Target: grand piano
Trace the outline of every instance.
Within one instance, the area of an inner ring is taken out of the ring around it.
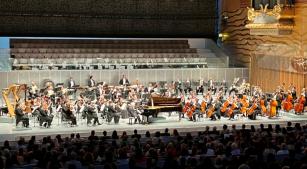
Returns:
[[[149,123],[149,116],[157,117],[158,113],[161,112],[182,112],[182,108],[181,99],[179,98],[173,98],[157,96],[151,96],[148,101],[147,106],[144,107],[144,111],[142,114],[142,115],[147,117],[147,123]]]

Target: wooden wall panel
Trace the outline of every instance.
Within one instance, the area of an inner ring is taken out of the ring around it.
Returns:
[[[291,35],[269,36],[260,36],[250,35],[249,30],[244,26],[248,23],[247,16],[247,6],[250,6],[250,0],[223,0],[222,5],[222,17],[226,16],[229,18],[221,22],[221,33],[226,33],[230,36],[221,44],[231,57],[230,61],[237,65],[242,65],[250,68],[250,80],[252,85],[259,85],[266,91],[273,91],[277,86],[284,82],[288,85],[291,83],[295,84],[299,90],[307,84],[306,75],[299,73],[288,72],[282,69],[278,70],[265,69],[259,65],[257,65],[257,58],[256,54],[260,48],[258,47],[263,44],[270,45],[281,45],[280,49],[276,48],[274,49],[273,53],[278,53],[286,45],[294,48],[296,52],[290,53],[290,57],[303,57],[307,57],[307,0],[299,0],[295,5],[295,19],[294,17],[295,25]],[[279,53],[280,57],[287,54]],[[288,53],[286,57],[289,57]]]

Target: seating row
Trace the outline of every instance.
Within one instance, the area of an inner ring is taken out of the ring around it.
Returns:
[[[142,49],[153,48],[157,49],[163,48],[161,49],[166,49],[171,48],[169,49],[178,48],[189,48],[189,44],[163,44],[165,43],[157,44],[43,44],[21,43],[19,44],[12,44],[11,47],[14,48],[111,48],[138,49]]]
[[[11,56],[13,58],[22,58],[29,59],[31,58],[36,59],[53,58],[57,59],[58,58],[66,58],[70,59],[75,58],[113,58],[117,59],[124,58],[130,58],[134,59],[145,58],[176,58],[174,57],[181,58],[190,58],[199,57],[199,54],[195,53],[148,53],[144,54],[140,53],[130,53],[104,54],[98,53],[84,54],[78,53],[72,54],[74,53],[68,54],[62,54],[64,53],[57,54],[43,53],[33,54],[35,53],[29,54],[23,54],[18,53]],[[208,53],[208,57],[211,54],[213,53]]]
[[[74,65],[83,64],[124,64],[122,63],[132,64],[147,63],[145,64],[160,63],[202,63],[206,62],[206,58],[204,57],[199,57],[195,58],[153,58],[133,59],[129,58],[121,59],[114,59],[110,58],[106,59],[99,59],[101,58],[91,59],[87,58],[79,59],[73,58],[75,59],[23,59],[14,59],[13,62],[13,66],[15,66],[21,64],[70,64]]]
[[[135,40],[121,39],[116,40],[112,39],[11,39],[10,42],[14,44],[21,43],[36,43],[55,44],[70,44],[68,43],[75,44],[162,44],[160,43],[167,44],[184,44],[188,43],[188,40],[141,40],[133,39]]]
[[[60,48],[56,49],[48,48],[15,48],[11,49],[11,54],[22,53],[196,53],[197,51],[197,49],[109,49],[89,48]]]

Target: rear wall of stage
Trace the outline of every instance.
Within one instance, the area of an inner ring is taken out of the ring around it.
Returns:
[[[191,69],[188,68],[184,69],[136,69],[128,70],[130,69],[102,70],[39,70],[41,71],[33,70],[12,71],[8,72],[0,72],[0,80],[1,78],[0,88],[7,88],[11,84],[30,84],[32,80],[41,86],[39,87],[43,87],[43,80],[50,80],[55,83],[67,83],[69,77],[73,77],[77,84],[81,86],[86,86],[89,75],[93,75],[94,79],[98,82],[104,81],[111,85],[117,85],[120,79],[123,74],[127,76],[131,84],[138,80],[142,84],[147,85],[149,82],[164,81],[170,82],[179,79],[183,81],[188,79],[191,81],[197,81],[201,78],[207,81],[211,78],[215,81],[220,82],[225,79],[228,83],[232,83],[235,77],[245,78],[248,82],[249,77],[247,68],[207,68]]]

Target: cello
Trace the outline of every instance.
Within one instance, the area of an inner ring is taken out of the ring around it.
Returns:
[[[220,112],[222,113],[226,113],[228,107],[230,103],[229,99],[227,99],[223,104],[221,109]]]
[[[252,115],[257,108],[258,107],[257,102],[257,100],[255,99],[251,107],[249,108],[247,112],[248,116]]]
[[[205,100],[203,100],[201,104],[201,108],[200,109],[201,113],[205,114],[204,113],[206,112],[207,104]]]
[[[211,118],[214,113],[215,109],[215,105],[211,104],[208,109],[207,112],[206,116],[207,118]]]
[[[228,117],[230,117],[231,118],[233,114],[235,109],[238,107],[236,103],[234,102],[232,103],[230,108],[227,112]]]

